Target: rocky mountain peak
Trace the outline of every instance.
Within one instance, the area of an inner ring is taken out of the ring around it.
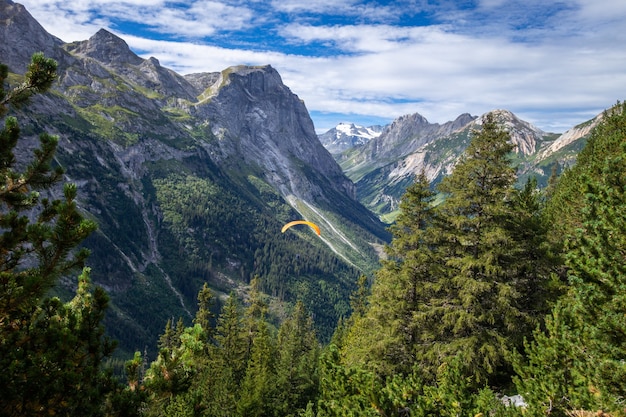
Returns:
[[[460,115],[452,122],[451,121],[451,126],[452,130],[458,130],[463,128],[477,118],[468,113],[464,113]]]
[[[537,147],[547,133],[535,126],[519,118],[509,110],[498,109],[490,112],[495,118],[496,122],[506,130],[510,134],[512,143],[516,145],[516,153],[527,156],[537,151]],[[480,117],[475,121],[476,125],[481,125],[489,112]]]
[[[47,56],[58,60],[61,58],[59,47],[64,42],[49,34],[45,30],[22,5],[9,0],[0,0],[0,38],[4,40],[0,45],[0,61],[8,66],[10,71],[20,74],[24,73],[33,53],[42,51]]]
[[[201,90],[181,76],[173,71],[161,66],[159,60],[154,57],[144,59],[135,54],[124,40],[104,29],[100,29],[97,33],[87,40],[64,45],[64,49],[80,60],[87,57],[92,60],[89,71],[99,73],[101,77],[107,77],[106,72],[113,72],[125,78],[132,85],[136,85],[157,92],[166,98],[180,99],[193,102]]]
[[[538,152],[537,159],[540,160],[546,159],[560,150],[581,139],[589,136],[594,128],[599,124],[603,117],[603,113],[601,113],[594,118],[584,123],[578,125],[568,130],[562,134],[548,146]]]
[[[68,48],[72,53],[92,58],[106,65],[116,64],[115,65],[125,64],[140,65],[144,60],[131,51],[128,45],[124,40],[105,29],[101,29],[86,41],[76,42]]]
[[[323,200],[326,193],[302,173],[302,165],[315,169],[317,178],[327,183],[328,188],[355,198],[354,186],[317,138],[312,121],[304,104],[283,82],[278,72],[272,66],[262,66],[236,66],[224,70],[213,86],[209,87],[205,99],[195,108],[199,116],[205,118],[213,133],[220,140],[215,143],[218,148],[212,151],[217,163],[227,163],[243,159],[246,163],[262,167],[266,181],[276,187],[285,196],[295,196],[307,201]]]

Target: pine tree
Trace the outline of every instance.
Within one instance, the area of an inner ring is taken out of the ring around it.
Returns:
[[[263,316],[257,323],[245,376],[242,382],[237,407],[238,413],[242,416],[253,417],[272,416],[276,408],[276,404],[274,400],[276,384],[275,367],[274,359],[276,355],[274,341],[271,336],[269,328]]]
[[[221,358],[222,362],[221,367],[229,369],[225,374],[230,375],[229,380],[234,384],[233,391],[236,391],[243,377],[247,364],[246,356],[248,347],[248,341],[243,329],[242,316],[238,300],[235,294],[231,293],[222,309],[217,321],[215,340],[216,344],[216,357]]]
[[[34,150],[34,159],[23,172],[15,171],[16,160],[14,150],[18,142],[20,131],[15,117],[6,117],[4,128],[0,132],[0,172],[5,182],[0,190],[0,201],[3,207],[0,225],[5,232],[0,237],[1,259],[0,282],[4,289],[0,309],[2,323],[13,323],[12,314],[20,314],[19,310],[38,304],[41,299],[54,284],[61,274],[82,262],[88,253],[84,250],[71,257],[70,253],[95,227],[95,223],[82,219],[75,206],[76,187],[67,183],[64,190],[65,201],[41,199],[38,190],[46,189],[59,180],[63,170],[59,167],[53,171],[51,165],[59,138],[44,133],[40,137],[40,148]],[[45,58],[40,54],[35,54],[26,75],[26,80],[20,87],[8,92],[0,90],[0,115],[6,114],[9,105],[22,105],[32,93],[47,90],[56,76],[56,62]],[[25,213],[34,208],[41,208],[35,223],[30,221]],[[3,86],[7,75],[7,66],[0,66],[0,81]],[[28,268],[21,265],[30,262],[37,262],[36,266]]]
[[[149,416],[170,415],[187,415],[186,413],[197,408],[202,400],[195,395],[194,384],[198,375],[206,365],[206,343],[201,325],[197,324],[192,327],[184,328],[180,337],[180,344],[171,350],[166,348],[161,350],[157,358],[151,365],[146,373],[144,385],[149,394],[145,415]]]
[[[171,350],[178,345],[178,341],[174,340],[175,338],[173,324],[171,318],[167,320],[165,328],[163,334],[159,336],[158,347],[159,351],[163,349],[167,349]]]
[[[380,380],[372,372],[368,371],[357,365],[353,366],[347,366],[342,363],[341,353],[335,344],[330,344],[323,352],[320,359],[320,393],[318,398],[317,411],[317,417],[337,417],[348,416],[377,417],[381,415],[376,408],[375,393],[381,390]]]
[[[247,362],[250,358],[254,340],[259,330],[259,325],[264,324],[268,306],[264,299],[260,289],[260,281],[258,276],[254,276],[250,283],[250,287],[248,305],[245,310],[242,318],[243,334],[245,335],[247,348],[246,348],[244,361]]]
[[[47,295],[60,278],[81,265],[88,254],[85,249],[77,249],[82,240],[95,230],[96,224],[83,218],[76,206],[77,187],[72,184],[64,184],[62,200],[43,199],[39,191],[47,190],[60,181],[63,171],[60,167],[51,168],[59,138],[44,133],[40,135],[40,146],[33,150],[32,161],[18,161],[14,155],[21,134],[16,117],[7,116],[0,134],[0,172],[3,182],[0,188],[0,227],[3,232],[0,238],[0,370],[0,385],[3,391],[0,410],[3,415],[63,414],[99,415],[103,413],[106,395],[114,385],[101,369],[102,360],[111,354],[113,345],[104,339],[101,322],[108,300],[103,290],[91,287],[87,269],[80,278],[77,293],[73,300],[64,304],[57,298],[51,298]],[[9,68],[0,64],[0,116],[5,116],[11,107],[24,106],[31,95],[48,91],[56,77],[57,63],[38,52],[33,56],[22,84],[13,89],[5,89]]]

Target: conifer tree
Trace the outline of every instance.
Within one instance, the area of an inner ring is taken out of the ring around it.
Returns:
[[[198,310],[193,320],[194,324],[199,324],[202,328],[205,334],[206,339],[210,340],[213,335],[212,322],[214,315],[211,310],[213,303],[213,295],[207,283],[204,284],[198,295]]]
[[[556,243],[562,243],[569,237],[574,235],[576,230],[582,226],[582,211],[586,201],[581,196],[587,192],[587,178],[596,179],[601,177],[605,160],[620,152],[620,147],[626,134],[626,118],[622,117],[626,110],[626,102],[619,102],[614,106],[602,113],[602,121],[593,129],[585,146],[577,155],[576,164],[562,173],[550,191],[550,197],[546,209],[546,215],[551,226],[550,231],[550,239]]]
[[[436,268],[433,252],[429,244],[428,228],[433,223],[434,209],[431,204],[434,196],[426,177],[423,172],[403,195],[400,205],[400,214],[391,229],[394,238],[387,248],[388,259],[382,262],[382,268],[377,271],[366,313],[360,316],[353,316],[344,350],[347,365],[362,364],[382,377],[410,372],[415,360],[415,345],[420,337],[422,323],[416,320],[420,309],[420,303],[427,299],[436,285],[437,276],[433,272]]]
[[[91,287],[87,269],[80,278],[77,293],[72,301],[64,303],[47,295],[60,278],[82,264],[89,252],[77,247],[96,227],[95,223],[83,218],[76,206],[77,187],[72,184],[64,184],[62,200],[43,199],[39,191],[46,191],[61,180],[62,169],[51,167],[59,139],[44,133],[40,135],[40,146],[34,150],[30,161],[17,161],[15,154],[20,135],[17,119],[12,116],[5,117],[11,108],[25,105],[31,95],[48,91],[56,77],[56,62],[37,52],[32,58],[23,82],[13,89],[7,89],[8,67],[0,64],[0,117],[4,117],[4,126],[0,132],[0,227],[3,233],[0,237],[0,370],[0,385],[3,391],[0,410],[3,415],[99,415],[103,413],[106,394],[114,387],[101,369],[102,360],[111,354],[113,345],[104,339],[101,322],[108,300],[103,290]]]
[[[194,383],[198,374],[206,364],[206,344],[203,329],[197,324],[192,327],[184,328],[180,337],[180,344],[172,349],[162,349],[159,354],[146,373],[144,386],[149,392],[145,416],[173,415],[188,415],[186,413],[199,407],[201,399],[195,396]]]
[[[508,353],[521,342],[520,336],[530,331],[536,320],[535,302],[531,301],[534,293],[540,292],[546,277],[542,274],[529,274],[528,264],[537,261],[523,256],[528,238],[518,231],[525,226],[515,223],[521,209],[513,205],[515,173],[510,164],[509,154],[513,149],[508,133],[498,126],[493,114],[487,114],[483,121],[481,130],[474,132],[471,142],[452,174],[441,182],[438,189],[447,198],[439,208],[432,235],[438,237],[432,246],[437,248],[438,258],[443,260],[432,297],[422,300],[422,340],[417,345],[417,358],[427,371],[435,372],[440,365],[459,355],[463,356],[464,371],[479,387],[486,383],[503,383],[498,380],[500,373],[509,371]]]
[[[275,360],[276,352],[274,342],[272,338],[266,321],[263,316],[257,323],[245,376],[242,382],[239,397],[237,404],[237,409],[240,416],[259,417],[273,415],[277,405],[274,400],[276,387],[275,364]]]
[[[244,361],[247,362],[250,358],[254,340],[259,330],[259,326],[264,323],[268,307],[264,299],[260,289],[260,280],[258,276],[254,276],[251,280],[250,287],[248,305],[245,310],[242,318],[243,332],[247,342],[246,355]]]
[[[317,367],[319,356],[319,347],[315,333],[312,317],[307,313],[302,302],[297,302],[291,315],[282,323],[278,333],[277,345],[276,382],[276,413],[284,417],[295,416],[306,409],[307,404],[316,399],[318,382],[317,375]]]
[[[171,318],[169,318],[166,323],[165,329],[163,334],[159,336],[158,347],[159,351],[163,349],[167,349],[171,350],[178,345],[178,341],[175,340],[175,336],[173,324]]]
[[[246,357],[248,346],[248,341],[243,326],[239,303],[235,293],[231,293],[223,307],[217,321],[215,338],[216,348],[216,357],[221,359],[221,366],[229,371],[224,374],[229,375],[228,379],[233,385],[232,390],[236,391],[243,377],[247,364]]]
[[[369,417],[376,417],[381,415],[375,407],[375,393],[380,391],[382,387],[380,381],[372,371],[368,371],[358,366],[347,366],[343,364],[342,356],[336,345],[330,344],[323,352],[320,359],[320,390],[317,407],[317,417],[326,417],[358,416]]]
[[[591,165],[577,168],[575,172],[583,172],[576,182],[585,184],[584,205],[582,210],[581,227],[565,244],[569,283],[569,291],[557,304],[547,320],[545,332],[538,329],[527,347],[529,360],[525,362],[518,357],[516,368],[519,375],[517,383],[521,392],[526,393],[531,408],[538,416],[548,410],[560,416],[571,410],[582,409],[593,411],[602,410],[622,415],[624,411],[623,399],[626,392],[626,267],[624,261],[626,256],[626,146],[623,139],[626,132],[626,107],[618,106],[613,112],[605,114],[605,119],[593,133],[592,149],[587,151],[582,163]]]

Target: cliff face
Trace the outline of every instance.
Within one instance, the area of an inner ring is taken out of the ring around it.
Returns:
[[[417,150],[440,138],[446,136],[466,125],[475,118],[467,114],[462,114],[454,121],[448,122],[442,125],[428,122],[421,114],[416,114],[402,116],[393,121],[390,125],[386,126],[378,137],[371,140],[364,145],[347,151],[337,158],[344,171],[355,182],[359,180],[365,175],[375,170],[406,157]]]
[[[63,44],[61,40],[47,33],[43,28],[26,10],[23,5],[15,3],[9,0],[1,0],[0,5],[0,37],[3,41],[0,45],[0,56],[4,64],[8,66],[10,71],[23,74],[33,52],[42,51],[49,57],[59,60],[63,55],[59,47]]]
[[[4,28],[0,35],[0,58],[17,74],[22,74],[33,52],[42,51],[59,62],[58,79],[51,93],[37,97],[17,115],[27,143],[43,131],[59,135],[58,162],[66,168],[66,180],[78,184],[80,208],[99,223],[99,230],[85,242],[92,251],[89,261],[94,281],[109,291],[113,306],[107,318],[107,327],[125,351],[156,346],[156,338],[169,318],[194,314],[197,292],[205,281],[220,295],[244,291],[251,276],[259,276],[265,291],[286,303],[300,297],[316,315],[320,332],[327,337],[339,316],[347,311],[336,303],[347,299],[359,274],[377,267],[376,245],[389,238],[384,225],[355,199],[355,187],[317,138],[304,103],[285,85],[273,67],[233,67],[221,71],[183,76],[161,66],[156,58],[143,59],[132,52],[122,39],[102,29],[88,40],[67,44],[48,34],[20,5],[0,0],[0,17]],[[316,222],[323,231],[320,238],[295,229],[281,235],[281,224],[301,217]]]
[[[300,199],[311,201],[326,199],[324,188],[332,189],[355,199],[355,187],[343,173],[328,151],[320,143],[315,133],[314,127],[304,103],[284,85],[278,72],[270,66],[258,67],[242,67],[231,68],[223,72],[213,93],[195,107],[195,115],[200,123],[207,124],[216,140],[208,146],[217,161],[229,164],[257,164],[264,172],[264,178],[286,196],[292,195]],[[302,172],[302,164],[312,168],[311,173]]]

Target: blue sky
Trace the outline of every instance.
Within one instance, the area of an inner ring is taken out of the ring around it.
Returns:
[[[163,65],[182,74],[219,71],[231,65],[271,65],[278,70],[285,84],[305,102],[318,132],[324,132],[340,122],[353,122],[364,125],[385,124],[402,115],[418,112],[433,123],[445,123],[463,113],[479,115],[494,109],[507,109],[547,132],[561,132],[589,119],[626,96],[626,0],[575,0],[561,1],[539,0],[408,0],[386,1],[286,0],[186,0],[14,0],[20,3],[52,34],[67,42],[87,39],[103,27],[123,38],[136,53],[145,58],[153,56]]]

